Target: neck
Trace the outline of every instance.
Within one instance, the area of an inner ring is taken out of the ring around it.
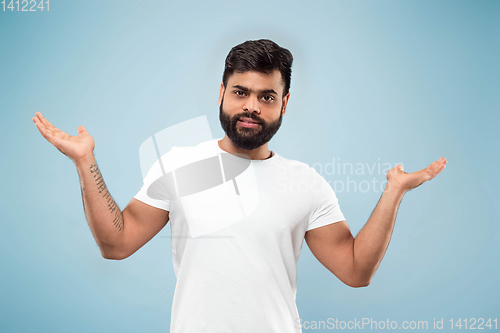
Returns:
[[[219,141],[218,142],[219,147],[223,150],[229,153],[234,154],[242,154],[247,155],[250,159],[255,160],[262,160],[270,158],[272,155],[268,148],[268,142],[261,146],[255,149],[251,150],[244,150],[237,147],[233,143],[230,138],[225,135],[224,138]]]

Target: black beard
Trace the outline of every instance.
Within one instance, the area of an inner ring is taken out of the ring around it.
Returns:
[[[279,118],[272,122],[266,122],[262,119],[254,114],[245,112],[235,115],[232,118],[223,111],[223,98],[222,98],[219,117],[220,119],[221,125],[226,134],[237,148],[244,150],[252,150],[257,148],[270,141],[271,139],[276,133],[280,127],[282,122],[283,108],[281,109]],[[237,121],[242,117],[247,117],[259,122],[259,126],[255,128],[237,127]]]

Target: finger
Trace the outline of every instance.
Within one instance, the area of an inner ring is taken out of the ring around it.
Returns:
[[[34,121],[38,128],[44,130],[42,131],[47,131],[47,129],[45,125],[43,124],[38,116],[36,116],[31,119]]]
[[[54,136],[58,133],[63,131],[55,127],[47,120],[38,112],[36,113],[40,114],[41,118],[37,116],[37,119],[45,129],[47,133],[48,134]]]
[[[436,161],[431,164],[432,169],[435,173],[436,171],[436,175],[443,170],[446,166],[446,162],[447,162],[445,158],[443,157]]]
[[[399,164],[396,166],[398,171],[400,172],[398,173],[404,174],[408,174],[408,173],[404,171],[403,165]]]
[[[441,161],[441,163],[436,165],[435,170],[435,176],[441,172],[446,166],[446,158],[443,163],[443,161]]]
[[[45,127],[40,121],[37,117],[33,117],[32,119],[37,127],[39,131],[44,138],[51,143],[52,143],[52,139],[54,137],[49,133]]]
[[[83,134],[84,133],[88,134],[88,133],[84,126],[79,126],[78,129],[77,128],[79,134]]]
[[[32,117],[33,122],[34,122],[37,127],[41,132],[46,133],[46,129],[45,127],[38,118],[38,117],[34,116],[36,117]]]
[[[36,124],[38,129],[40,130],[42,134],[47,135],[53,136],[54,134],[54,132],[50,129],[49,129],[42,123],[38,117],[34,117],[32,118],[35,123]]]
[[[422,170],[426,175],[427,180],[429,180],[435,177],[444,169],[445,165],[446,164],[442,163],[442,159],[439,160],[434,162],[426,168]]]
[[[36,114],[38,118],[47,129],[53,132],[54,132],[61,131],[55,127],[45,118],[43,116],[40,112],[35,112],[35,116]]]

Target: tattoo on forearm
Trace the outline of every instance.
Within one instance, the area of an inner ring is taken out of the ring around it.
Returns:
[[[105,183],[104,182],[102,175],[96,163],[90,166],[90,171],[93,175],[95,182],[98,187],[99,194],[104,192],[103,197],[107,200],[108,208],[112,214],[113,212],[114,214],[113,224],[121,231],[123,228],[123,217],[121,212],[119,208],[109,192]]]

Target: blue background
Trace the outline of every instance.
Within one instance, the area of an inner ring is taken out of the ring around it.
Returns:
[[[270,38],[294,54],[290,101],[280,130],[269,147],[285,157],[323,166],[330,162],[404,165],[406,172],[418,171],[444,155],[449,163],[438,177],[407,193],[402,200],[390,246],[369,288],[348,288],[316,260],[305,244],[298,265],[297,305],[303,321],[335,319],[347,321],[369,317],[377,321],[429,321],[444,318],[445,331],[449,331],[451,318],[499,318],[498,284],[499,264],[498,126],[499,120],[500,2],[496,1],[111,1],[51,1],[49,12],[0,12],[0,38],[1,186],[0,199],[1,219],[0,332],[168,332],[175,280],[170,252],[169,225],[131,257],[122,261],[103,260],[84,217],[77,173],[73,163],[42,137],[31,119],[38,110],[57,127],[75,136],[79,125],[84,125],[96,141],[95,156],[111,193],[122,210],[142,186],[138,149],[141,143],[156,132],[187,119],[207,115],[214,137],[222,137],[217,102],[225,57],[232,47],[248,39]],[[364,192],[352,189],[336,192],[354,236],[367,221],[381,194],[373,188]],[[324,174],[329,182],[385,180],[384,172],[372,175]]]

